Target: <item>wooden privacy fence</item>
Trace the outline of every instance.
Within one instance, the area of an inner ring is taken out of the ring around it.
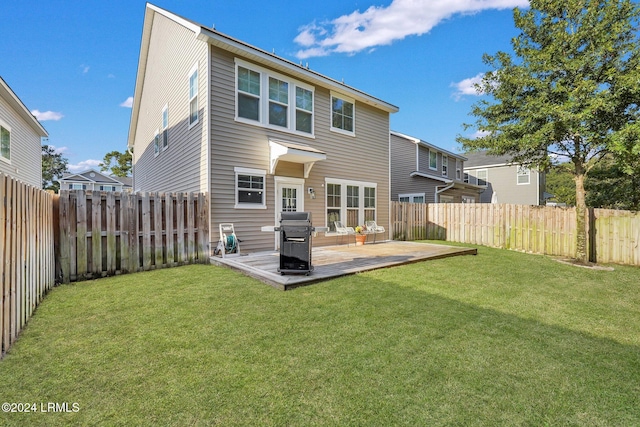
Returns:
[[[209,253],[208,202],[206,195],[202,193],[122,193],[74,190],[61,192],[56,201],[59,220],[58,228],[59,232],[56,248],[56,270],[59,280],[64,283],[74,281],[186,264],[207,262]]]
[[[576,213],[574,208],[502,204],[423,204],[392,202],[391,207],[392,235],[394,239],[403,240],[431,239],[460,242],[558,256],[574,257],[576,252]],[[631,212],[596,209],[591,209],[589,221],[590,227],[589,238],[592,261],[610,263],[621,263],[640,266],[640,214]]]
[[[0,247],[0,355],[4,354],[13,343],[24,326],[49,289],[54,285],[55,278],[54,263],[54,243],[53,196],[46,192],[18,181],[3,174],[0,174]]]

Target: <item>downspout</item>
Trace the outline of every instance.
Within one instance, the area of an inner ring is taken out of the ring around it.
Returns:
[[[445,191],[450,189],[454,187],[455,183],[456,182],[452,182],[440,190],[438,190],[438,186],[436,186],[435,198],[435,202],[438,203],[439,203],[439,195]]]

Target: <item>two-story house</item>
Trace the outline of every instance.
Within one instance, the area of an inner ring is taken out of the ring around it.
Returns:
[[[49,136],[47,132],[3,79],[0,76],[0,172],[12,177],[37,188],[42,188],[42,151],[41,138]]]
[[[90,169],[82,172],[72,173],[65,173],[59,181],[61,190],[74,190],[78,189],[83,190],[123,192],[131,191],[132,185],[132,178],[128,177],[117,177],[104,174],[93,169]]]
[[[373,220],[389,229],[389,114],[399,111],[396,106],[295,63],[155,6],[148,4],[146,8],[128,143],[133,152],[133,191],[172,191],[205,192],[209,195],[211,242],[217,241],[219,223],[233,223],[245,251],[268,250],[278,246],[277,234],[262,232],[260,227],[277,225],[282,211],[311,211],[313,225],[334,229],[334,220],[353,226]],[[313,245],[334,244],[335,240],[330,233],[314,236]]]
[[[510,156],[495,156],[489,155],[484,151],[466,153],[467,160],[464,167],[464,180],[469,183],[478,185],[486,189],[481,194],[480,203],[498,203],[532,205],[539,205],[544,204],[545,190],[545,176],[544,172],[518,164],[512,164]]]
[[[391,130],[390,136],[391,170],[391,198],[395,201],[418,203],[471,203],[479,201],[479,194],[484,188],[464,182],[463,175],[465,157],[440,148],[420,139],[397,132]]]

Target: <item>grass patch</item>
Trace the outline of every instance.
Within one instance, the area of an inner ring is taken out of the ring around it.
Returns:
[[[116,277],[58,287],[49,294],[13,348],[0,363],[0,401],[5,402],[77,402],[80,410],[74,413],[0,413],[0,425],[274,425],[413,425],[536,425],[615,426],[640,425],[640,268],[616,267],[615,271],[593,271],[560,264],[546,257],[480,247],[478,255],[437,260],[358,274],[283,293],[226,268],[198,265]]]

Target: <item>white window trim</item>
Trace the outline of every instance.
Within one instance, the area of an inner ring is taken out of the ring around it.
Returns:
[[[379,194],[377,188],[377,183],[339,179],[336,179],[325,177],[325,189],[327,188],[327,184],[335,184],[341,186],[341,195],[340,218],[346,225],[347,203],[347,193],[346,186],[358,186],[361,190],[359,190],[358,220],[358,224],[364,224],[365,211],[364,202],[364,187],[370,187],[375,189],[375,215],[377,221]],[[325,190],[324,211],[324,222],[328,228],[327,204],[326,193]],[[336,235],[336,232],[327,232],[326,235],[331,236]],[[372,208],[366,208],[370,210]]]
[[[165,105],[162,110],[161,120],[162,122],[162,130],[161,145],[161,149],[162,151],[167,150],[169,142],[168,144],[169,139],[168,137],[169,121],[168,108],[168,104],[165,104]],[[167,123],[165,128],[164,124],[164,117],[166,111],[167,117]],[[165,130],[166,132],[166,140],[167,144],[165,146]]]
[[[489,180],[488,173],[488,169],[478,169],[474,172],[476,172],[475,179],[475,184],[484,187],[488,187]],[[479,184],[479,180],[478,175],[479,172],[485,172],[486,174],[485,179],[484,177],[485,184]]]
[[[531,181],[531,170],[521,165],[518,165],[516,171],[516,184],[519,185],[530,185]],[[522,176],[526,176],[527,178],[527,182],[523,182],[523,183],[519,182],[519,178]],[[522,170],[526,170],[526,173],[522,174],[519,172]]]
[[[6,129],[9,133],[9,154],[11,158],[12,156],[12,131],[10,126],[5,122],[0,119],[0,126],[1,126]],[[11,164],[11,160],[10,158],[8,159],[0,154],[0,160],[8,164]]]
[[[448,177],[448,156],[444,155],[442,155],[442,164],[441,168],[442,172],[442,176]]]
[[[158,156],[160,153],[161,149],[161,145],[159,129],[156,129],[154,135],[153,143],[154,147],[154,158]]]
[[[266,128],[310,138],[315,138],[315,87],[251,63],[235,57],[235,80],[234,85],[235,91],[234,95],[235,103],[234,118],[236,122]],[[260,87],[258,120],[256,121],[238,116],[238,67],[242,67],[260,74]],[[287,127],[270,124],[268,116],[269,99],[268,94],[268,85],[270,77],[288,83],[288,90],[287,121]],[[311,133],[296,130],[296,112],[298,109],[296,105],[296,87],[310,91],[313,97],[313,101],[311,113]]]
[[[356,104],[355,99],[349,97],[337,92],[331,91],[330,95],[329,114],[329,121],[330,131],[338,133],[344,135],[354,137],[356,136],[355,130],[356,128]],[[333,103],[333,98],[338,98],[344,101],[351,103],[353,106],[353,131],[349,131],[342,129],[333,127],[333,121],[332,119],[333,111],[332,107]]]
[[[462,180],[462,162],[460,159],[456,159],[456,180]]]
[[[437,152],[433,150],[429,149],[428,158],[428,165],[430,170],[438,171],[437,170]],[[434,153],[436,161],[435,164],[435,166],[431,166],[431,153]]]
[[[424,198],[422,203],[426,203],[426,193],[404,193],[398,195],[398,199],[403,198],[405,197],[410,199],[408,203],[420,203],[414,201],[416,197],[420,197]]]
[[[267,209],[266,203],[267,189],[266,174],[267,176],[266,170],[240,167],[234,167],[235,176],[234,181],[235,204],[234,209]],[[262,204],[254,203],[239,203],[238,196],[238,174],[257,176],[262,176],[264,185],[263,191]]]
[[[188,129],[190,129],[199,123],[200,115],[199,110],[199,106],[200,102],[199,97],[200,84],[199,83],[200,75],[199,71],[198,62],[196,62],[189,72],[187,80],[188,86],[188,117],[189,125]],[[191,103],[193,99],[197,99],[197,116],[196,120],[192,123],[190,122],[191,118]],[[195,95],[192,97],[190,94],[191,89],[190,84],[192,75],[197,72]]]
[[[473,196],[462,195],[461,197],[462,203],[476,203],[476,198]]]

